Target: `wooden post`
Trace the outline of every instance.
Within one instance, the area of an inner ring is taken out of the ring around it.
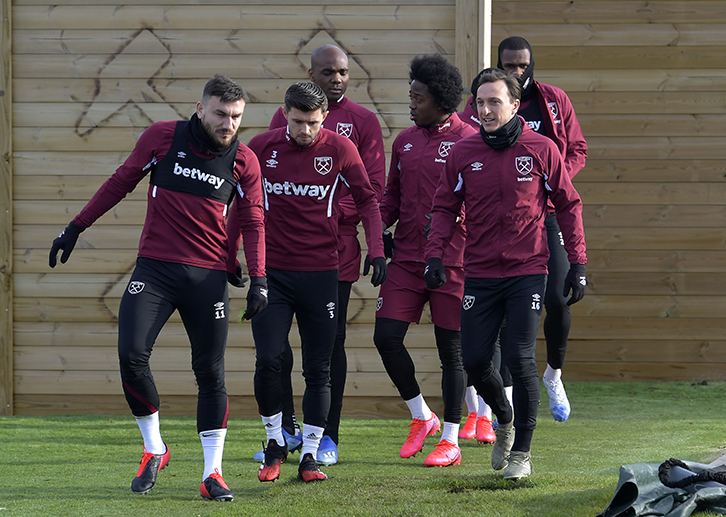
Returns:
[[[2,232],[0,239],[0,415],[13,415],[13,355],[12,264],[13,242],[12,182],[12,91],[11,44],[12,40],[11,27],[11,0],[0,0],[0,108],[2,112],[0,116],[0,201],[0,217]]]
[[[471,82],[482,69],[490,66],[491,44],[491,0],[456,0],[456,48],[455,63],[461,72],[465,89],[464,102],[468,99],[468,88]]]

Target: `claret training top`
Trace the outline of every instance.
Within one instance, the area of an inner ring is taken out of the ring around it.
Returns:
[[[74,220],[76,224],[87,228],[130,193],[147,174],[162,166],[165,172],[150,182],[147,197],[148,201],[147,212],[139,246],[138,256],[210,269],[234,271],[234,263],[228,263],[229,255],[236,255],[236,247],[232,253],[230,246],[239,245],[240,236],[228,235],[225,227],[230,197],[236,189],[236,201],[230,217],[236,220],[236,227],[241,229],[248,269],[251,276],[265,276],[264,229],[261,186],[258,161],[250,149],[241,143],[232,157],[217,157],[200,153],[182,136],[185,121],[165,121],[155,123],[142,134],[128,158],[102,186]]]
[[[323,128],[309,146],[300,146],[289,134],[286,126],[255,136],[248,145],[259,158],[264,193],[267,263],[270,267],[287,270],[306,271],[322,271],[338,269],[338,235],[339,203],[342,185],[347,186],[361,216],[371,258],[383,257],[380,214],[375,194],[355,145],[346,138]]]

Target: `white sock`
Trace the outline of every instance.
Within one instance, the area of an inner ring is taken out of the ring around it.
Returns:
[[[466,387],[465,396],[465,401],[468,409],[468,413],[478,413],[479,405],[478,396],[476,390],[473,386]]]
[[[548,364],[543,376],[543,379],[551,382],[555,382],[560,381],[561,377],[562,371],[561,369],[554,369]]]
[[[405,401],[411,413],[412,418],[426,421],[432,418],[432,413],[430,409],[427,405],[421,393],[418,396],[412,399]]]
[[[267,434],[267,442],[272,439],[280,446],[283,447],[285,442],[282,432],[282,411],[276,414],[268,417],[263,416],[261,417]]]
[[[157,411],[147,416],[135,417],[143,438],[146,452],[154,454],[164,454],[167,450],[160,433],[159,412]]]
[[[203,449],[204,459],[204,471],[202,480],[204,480],[217,470],[222,476],[222,461],[225,439],[227,432],[226,428],[219,429],[203,431],[199,433]]]
[[[458,433],[460,428],[460,424],[456,423],[444,422],[441,440],[440,441],[446,440],[454,445],[458,445]]]
[[[300,456],[300,460],[301,462],[306,453],[311,453],[314,459],[317,457],[317,451],[325,428],[303,423],[302,431],[303,435],[303,447]]]
[[[482,398],[478,396],[478,408],[477,416],[480,417],[485,416],[488,420],[492,420],[492,413],[491,409]]]
[[[514,414],[513,395],[513,387],[511,386],[506,386],[508,387],[504,387],[505,394],[512,408],[512,414]]]

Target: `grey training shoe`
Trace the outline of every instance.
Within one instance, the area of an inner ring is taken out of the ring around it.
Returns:
[[[515,433],[513,421],[507,424],[503,424],[500,422],[495,432],[496,438],[492,452],[491,460],[493,469],[498,471],[506,467],[509,461],[510,452],[514,441]]]
[[[515,451],[511,451],[507,467],[504,469],[503,474],[504,479],[511,480],[517,480],[531,475],[531,456],[530,452]]]

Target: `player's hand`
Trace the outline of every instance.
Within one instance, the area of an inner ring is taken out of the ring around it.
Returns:
[[[371,278],[371,282],[374,287],[381,285],[387,276],[387,265],[384,257],[378,257],[371,259],[369,254],[365,259],[363,272],[363,276],[367,276],[373,267],[373,272]]]
[[[246,299],[247,301],[247,306],[242,319],[251,319],[265,308],[268,303],[268,296],[267,281],[266,277],[251,277],[250,284]]]
[[[394,236],[389,230],[384,230],[382,237],[384,249],[384,258],[391,259],[393,255],[393,250],[395,249]]]
[[[63,231],[53,242],[51,248],[49,256],[49,265],[52,269],[56,266],[57,260],[57,255],[58,251],[63,250],[60,260],[61,263],[65,264],[69,258],[75,246],[80,233],[86,229],[76,224],[71,221],[67,227]]]
[[[442,286],[446,281],[446,275],[445,268],[441,259],[439,258],[431,258],[427,261],[424,273],[424,279],[428,288],[431,289],[436,289]]]
[[[564,298],[568,296],[571,289],[572,294],[567,303],[568,306],[578,302],[584,297],[587,283],[586,274],[586,264],[571,264],[565,280],[563,294]]]
[[[227,272],[227,277],[229,284],[235,287],[242,288],[246,285],[248,278],[242,275],[242,270],[241,265],[238,265],[234,274]]]

